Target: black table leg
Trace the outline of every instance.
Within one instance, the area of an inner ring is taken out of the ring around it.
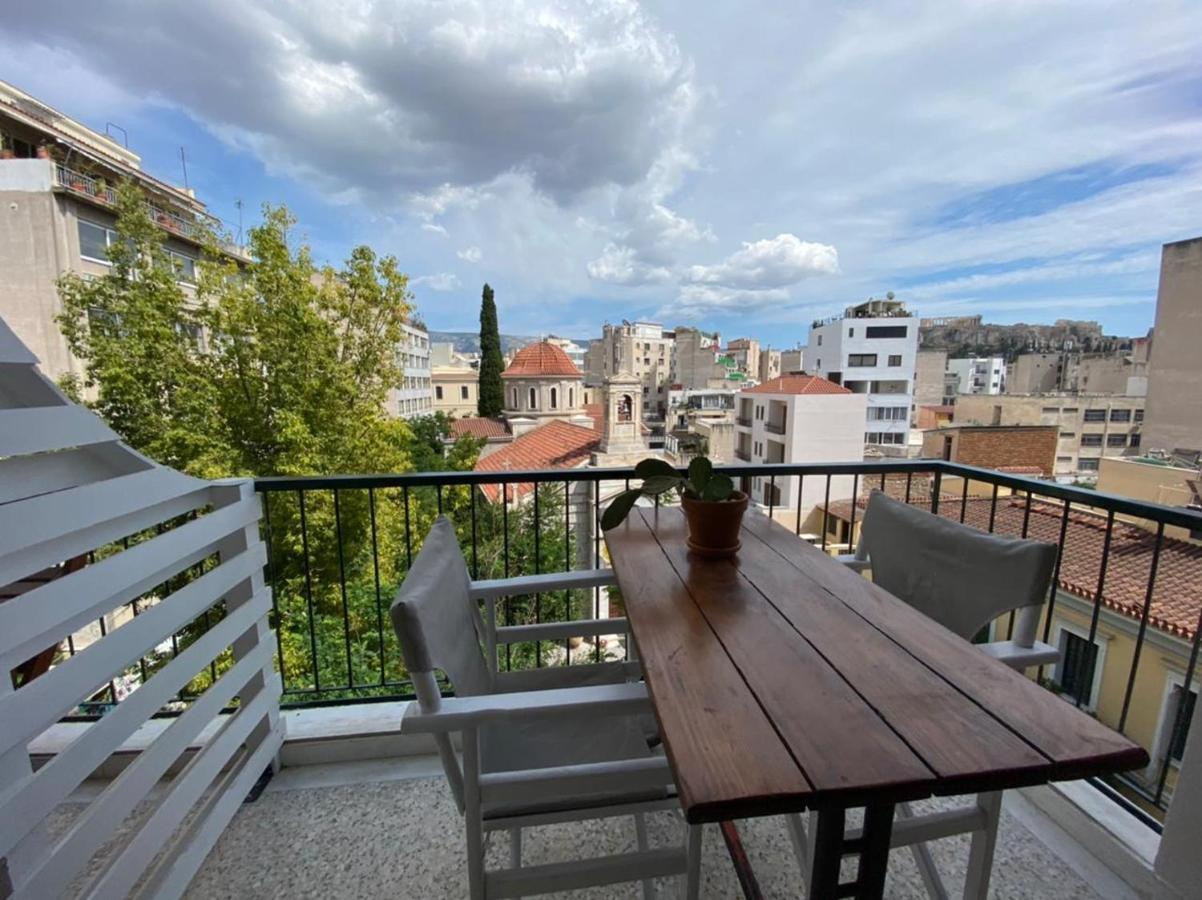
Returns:
[[[855,896],[863,898],[883,898],[891,839],[891,833],[894,816],[894,804],[883,804],[865,808],[863,835],[863,847],[861,851],[857,881],[859,885],[859,891]]]
[[[819,809],[808,895],[811,900],[836,897],[838,892],[841,859],[844,854],[845,809],[839,808]]]
[[[848,839],[845,832],[845,809],[831,808],[819,810],[808,895],[811,900],[850,897],[860,900],[880,900],[884,893],[894,813],[894,804],[880,804],[867,807],[864,814],[864,826],[860,837]],[[841,861],[846,856],[858,856],[858,871],[854,881],[843,883],[839,882]]]

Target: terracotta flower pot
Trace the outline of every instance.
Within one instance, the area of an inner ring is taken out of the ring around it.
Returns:
[[[682,496],[682,504],[689,530],[688,546],[694,552],[703,556],[716,558],[733,556],[741,546],[739,535],[742,519],[748,504],[747,494],[737,490],[727,501],[704,501]]]

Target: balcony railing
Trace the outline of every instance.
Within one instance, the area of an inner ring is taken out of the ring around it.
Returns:
[[[745,461],[751,461],[751,456],[750,451],[742,448],[735,448],[734,454],[736,458]]]
[[[752,421],[750,417],[743,417],[739,416],[741,417],[736,417],[736,424],[740,426],[747,427],[752,427]]]
[[[784,435],[786,432],[786,428],[783,422],[766,421],[764,425],[766,431],[779,435]]]

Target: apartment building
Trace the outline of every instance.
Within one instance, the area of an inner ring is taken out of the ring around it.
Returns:
[[[946,371],[954,374],[957,380],[957,394],[979,394],[994,395],[1006,392],[1006,363],[1004,357],[976,357],[946,359]]]
[[[190,190],[172,185],[143,171],[139,155],[106,135],[101,134],[5,82],[0,82],[0,201],[4,216],[0,236],[0,268],[6,283],[0,295],[0,315],[38,358],[42,372],[54,381],[66,375],[82,375],[82,364],[71,355],[55,319],[62,309],[56,281],[68,271],[100,278],[110,269],[107,248],[117,240],[114,185],[129,178],[145,193],[150,214],[166,235],[165,248],[184,291],[192,291],[204,235],[211,230],[220,232],[220,224]],[[226,241],[220,248],[235,258],[246,258],[242,249]]]
[[[1127,346],[1104,352],[1057,351],[1020,354],[1007,368],[1006,392],[1020,394],[1068,391],[1087,393],[1109,393],[1139,396],[1146,395],[1151,338],[1132,338]]]
[[[725,349],[724,354],[732,359],[736,368],[752,380],[761,380],[760,367],[760,346],[757,340],[749,338],[737,338],[729,341]]]
[[[1092,395],[1059,393],[1035,395],[963,395],[956,400],[955,425],[1051,425],[1057,427],[1059,436],[1053,477],[1063,482],[1096,480],[1101,459],[1105,456],[1132,456],[1141,453],[1145,398],[1119,395]]]
[[[772,380],[783,374],[781,366],[782,358],[782,351],[767,348],[760,351],[759,366],[759,380],[764,381]]]
[[[476,415],[478,410],[478,371],[468,366],[431,366],[432,410],[454,418],[471,417]]]
[[[434,410],[429,335],[423,324],[412,321],[402,325],[403,336],[397,347],[398,360],[403,368],[403,379],[401,384],[390,392],[388,406],[392,413],[406,419],[431,414]]]
[[[1202,467],[1179,465],[1172,460],[1149,456],[1137,456],[1128,458],[1105,457],[1101,460],[1097,485],[1099,491],[1173,507],[1202,511]],[[1177,526],[1165,526],[1164,536],[1202,544],[1202,530],[1191,530]],[[1130,521],[1154,532],[1158,526],[1150,520],[1130,518]]]
[[[863,440],[867,444],[903,452],[908,442],[913,399],[913,387],[919,337],[918,320],[907,312],[902,301],[872,299],[846,309],[842,316],[814,322],[810,330],[805,362],[807,370],[857,393],[868,395]]]
[[[620,325],[604,324],[602,338],[586,352],[590,385],[599,385],[608,378],[623,373],[634,375],[639,379],[642,389],[642,420],[654,430],[661,431],[667,411],[668,392],[675,380],[675,358],[676,344],[674,332],[664,330],[660,323],[623,321]]]
[[[738,394],[735,425],[735,458],[752,464],[848,461],[863,460],[863,425],[868,409],[869,397],[819,377],[808,375],[786,375],[743,390]],[[822,501],[825,491],[825,479],[812,479],[804,484],[797,475],[772,478],[750,477],[741,479],[744,489],[756,503],[793,509],[801,502],[803,518],[815,504]],[[850,496],[852,484],[837,477],[833,479],[835,496]]]
[[[1033,394],[1053,392],[1064,389],[1064,368],[1066,354],[1059,352],[1022,353],[1008,366],[1007,379],[1007,393],[1020,394]]]
[[[805,357],[806,348],[802,347],[780,351],[780,370],[778,374],[783,375],[804,373]]]
[[[1163,250],[1147,391],[1147,410],[1148,420],[1145,447],[1166,450],[1202,450],[1202,300],[1202,237],[1164,245]]]
[[[926,349],[917,351],[915,364],[913,396],[912,423],[916,420],[917,409],[924,406],[940,406],[945,404],[945,394],[944,386],[947,373],[947,352],[942,349]]]

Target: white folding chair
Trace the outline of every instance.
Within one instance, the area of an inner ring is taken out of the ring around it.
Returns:
[[[968,641],[1005,612],[1015,611],[1013,638],[978,645],[982,651],[1020,672],[1030,666],[1057,662],[1059,650],[1035,638],[1055,565],[1056,548],[1053,544],[992,534],[937,516],[876,491],[871,493],[855,553],[838,558],[857,572],[871,571],[873,582]],[[909,803],[899,804],[891,846],[910,846],[929,895],[937,899],[948,895],[925,842],[963,832],[972,835],[964,897],[983,898],[987,895],[1001,806],[1001,792],[978,794],[972,808],[917,817]],[[798,815],[788,817],[791,835],[803,872],[808,873],[814,821],[807,831]]]
[[[389,611],[418,700],[403,714],[402,732],[432,734],[450,787],[465,821],[470,896],[472,900],[529,895],[628,881],[642,881],[645,898],[651,895],[651,879],[685,873],[687,896],[697,897],[702,832],[700,826],[689,826],[687,846],[649,849],[643,813],[654,810],[680,808],[667,759],[649,748],[648,735],[654,730],[651,705],[635,661],[497,672],[497,647],[511,643],[625,632],[625,619],[584,620],[497,628],[494,604],[499,597],[613,584],[612,571],[598,570],[471,582],[451,521],[438,517]],[[628,853],[525,867],[521,864],[521,832],[524,827],[625,815],[634,816],[638,850]],[[486,837],[499,829],[510,835],[510,868],[485,871]],[[442,671],[455,689],[454,698],[442,698],[434,673]],[[461,734],[462,766],[453,748],[451,734]]]

